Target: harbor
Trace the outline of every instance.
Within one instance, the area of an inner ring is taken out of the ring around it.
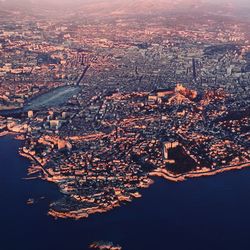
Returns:
[[[34,110],[35,111],[52,107],[57,107],[63,104],[74,95],[78,94],[80,92],[81,88],[78,86],[70,86],[66,85],[66,86],[59,87],[51,90],[47,92],[32,98],[32,99],[26,101],[23,108],[0,110],[0,116],[17,116],[21,114],[30,110]]]

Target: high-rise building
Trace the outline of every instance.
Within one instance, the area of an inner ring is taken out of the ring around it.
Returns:
[[[34,114],[32,110],[31,110],[29,111],[28,112],[28,118],[33,118],[33,116]]]
[[[62,112],[62,119],[66,120],[64,119],[66,119],[68,114],[66,113],[68,112]]]

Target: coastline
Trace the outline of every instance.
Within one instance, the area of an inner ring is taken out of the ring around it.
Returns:
[[[159,177],[163,178],[168,181],[175,182],[182,182],[188,179],[193,178],[206,177],[216,175],[224,172],[236,170],[240,170],[245,168],[250,167],[250,162],[244,162],[246,163],[241,163],[224,167],[220,169],[216,169],[212,170],[207,168],[204,168],[200,170],[194,171],[184,174],[175,175],[171,173],[165,169],[159,168],[153,171],[148,173],[148,181],[147,185],[139,187],[142,189],[145,189],[150,187],[154,182],[150,177]],[[88,218],[90,214],[105,213],[115,208],[120,206],[119,202],[112,204],[110,204],[106,207],[101,208],[95,207],[90,207],[88,208],[70,211],[58,211],[50,208],[47,214],[55,218],[79,219]],[[27,178],[39,178],[51,183],[57,184],[56,180],[53,180],[52,176],[43,168],[43,164],[33,155],[28,152],[24,152],[23,148],[20,148],[18,152],[21,156],[28,159],[31,163],[27,171]],[[13,135],[15,140],[25,140],[22,133],[16,133],[9,131],[4,131],[0,133],[0,140],[2,136]],[[135,198],[139,198],[142,196],[138,193],[131,196],[130,199],[122,196],[118,197],[119,201],[131,202]],[[43,176],[32,177],[32,175],[39,173],[39,172],[43,172]]]
[[[175,182],[179,182],[184,181],[191,178],[205,177],[212,176],[229,171],[239,170],[250,167],[250,162],[245,162],[247,163],[240,163],[236,165],[234,165],[226,166],[220,169],[217,169],[205,171],[194,171],[184,174],[179,175],[175,175],[171,173],[165,169],[156,169],[156,170],[149,173],[150,177],[151,176],[161,177],[167,180]]]
[[[8,135],[12,133],[8,131],[2,131],[4,132],[0,132],[0,138]]]
[[[170,181],[177,182],[185,181],[186,179],[193,178],[212,176],[229,171],[239,170],[250,167],[250,162],[246,162],[244,163],[240,163],[233,165],[226,166],[219,169],[212,169],[214,170],[209,169],[206,171],[198,170],[183,174],[175,175],[165,169],[161,168],[157,168],[157,169],[149,173],[149,176],[156,177],[161,177],[165,179]],[[21,147],[19,150],[19,155],[30,160],[31,161],[35,161],[39,166],[40,170],[41,170],[46,174],[44,175],[48,175],[48,174],[43,168],[42,164],[32,155],[26,152],[25,153]],[[9,135],[16,135],[15,138],[17,140],[25,140],[25,138],[23,138],[23,133],[18,133],[6,130],[7,131],[0,132],[0,138]],[[45,178],[47,181],[52,182],[49,178]],[[154,183],[152,181],[148,186],[149,186]],[[142,188],[146,188],[148,187],[144,187]]]
[[[176,175],[172,174],[165,169],[157,169],[149,173],[148,178],[149,182],[147,186],[140,187],[143,189],[149,188],[154,182],[150,177],[159,177],[163,178],[168,181],[175,182],[182,182],[188,179],[194,178],[198,178],[212,176],[228,171],[239,170],[250,167],[250,162],[246,162],[248,163],[244,163],[231,166],[226,166],[220,169],[204,171],[192,171],[192,172],[180,175]],[[58,218],[63,219],[74,219],[76,220],[88,218],[91,214],[105,213],[110,211],[117,207],[121,207],[119,203],[114,204],[110,205],[105,208],[93,208],[81,209],[67,212],[57,211],[51,208],[49,209],[48,214],[49,215],[56,219]],[[19,149],[19,154],[26,158],[27,158],[31,161],[36,161],[40,166],[34,165],[36,166],[31,167],[35,173],[42,171],[45,175],[43,179],[49,182],[56,184],[56,182],[49,177],[47,172],[43,168],[40,162],[39,162],[31,155],[20,150]],[[141,198],[141,195],[136,195],[130,198]],[[129,200],[125,199],[123,200],[127,202],[132,202],[132,199]],[[122,202],[122,196],[121,199]]]
[[[22,141],[18,143],[13,136],[2,137],[1,143],[2,154],[8,154],[7,162],[12,159],[15,164],[11,163],[8,168],[2,167],[3,173],[2,178],[8,173],[15,174],[16,170],[22,175],[12,175],[23,184],[17,191],[13,188],[11,192],[17,196],[10,196],[9,202],[4,202],[5,205],[2,209],[2,218],[6,218],[7,225],[16,226],[18,223],[18,230],[14,230],[14,235],[3,229],[6,234],[3,234],[6,246],[9,246],[10,250],[14,250],[18,249],[19,242],[13,242],[14,246],[7,245],[9,238],[16,239],[20,236],[30,235],[33,242],[27,250],[31,250],[35,249],[42,229],[46,240],[42,242],[41,249],[50,249],[46,241],[51,240],[53,249],[55,245],[62,249],[88,249],[89,244],[97,240],[110,240],[118,242],[127,249],[133,249],[134,239],[138,242],[134,249],[139,249],[152,250],[159,237],[163,240],[166,231],[170,233],[169,237],[173,248],[175,248],[174,242],[180,237],[175,232],[180,226],[176,224],[176,218],[180,218],[180,213],[184,213],[180,219],[181,226],[186,229],[190,228],[190,222],[196,233],[199,234],[200,230],[198,226],[205,213],[210,215],[201,222],[209,229],[205,233],[211,232],[212,229],[217,230],[217,224],[215,223],[225,212],[223,208],[226,206],[231,210],[227,213],[228,219],[232,216],[234,221],[239,221],[237,225],[244,223],[242,228],[250,222],[247,216],[250,205],[249,201],[244,207],[244,211],[236,212],[235,208],[240,201],[245,205],[249,184],[248,179],[250,175],[248,169],[229,174],[224,174],[220,176],[215,176],[211,178],[202,178],[178,183],[170,182],[161,178],[157,178],[153,177],[155,184],[148,189],[144,189],[142,193],[142,199],[137,199],[130,203],[123,205],[105,213],[90,215],[88,218],[75,220],[74,218],[55,218],[47,215],[50,202],[60,197],[58,189],[53,185],[42,180],[29,181],[21,180],[22,177],[30,163],[19,158],[17,153],[18,149],[15,145],[22,146]],[[166,245],[162,240],[157,248],[164,249]],[[218,200],[225,199],[219,205],[221,208],[218,214],[217,208]],[[27,204],[29,198],[36,200],[32,206]],[[49,226],[56,233],[52,235],[46,230]],[[228,225],[225,225],[224,235],[227,236],[231,229],[226,230]],[[20,244],[21,249],[25,249],[27,245],[26,241]],[[192,237],[193,233],[190,229],[186,238]],[[6,185],[5,193],[7,198],[10,194]],[[149,239],[144,245],[140,245],[144,238]],[[4,152],[6,143],[8,143],[8,151]],[[197,204],[196,210],[198,211],[194,213],[194,204]],[[22,231],[24,222],[27,229]],[[46,200],[39,200],[42,196],[46,197]],[[23,197],[21,202],[15,197]],[[20,213],[12,213],[19,208]],[[232,201],[232,195],[238,199]],[[34,222],[40,225],[34,228]],[[126,235],[125,241],[120,240]],[[10,187],[12,186],[10,174]],[[182,249],[186,244],[184,240]],[[236,206],[230,206],[233,202]],[[138,237],[138,231],[142,233]],[[76,243],[72,248],[72,242]],[[153,215],[154,221],[150,219]],[[57,240],[61,238],[66,241]],[[165,223],[158,223],[163,220]],[[191,202],[187,204],[189,198]],[[22,211],[18,206],[22,207]],[[78,241],[74,241],[77,237]],[[6,169],[10,171],[5,172]],[[231,191],[235,188],[234,192]]]

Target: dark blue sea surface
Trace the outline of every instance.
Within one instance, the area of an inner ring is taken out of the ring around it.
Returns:
[[[108,240],[121,245],[124,250],[224,250],[250,250],[250,169],[229,172],[215,176],[204,178],[193,179],[180,183],[172,183],[160,178],[155,179],[155,184],[148,189],[142,191],[143,197],[105,214],[95,215],[85,220],[76,221],[72,220],[55,220],[47,215],[49,202],[58,197],[58,189],[52,184],[38,180],[23,180],[30,162],[17,154],[22,143],[10,136],[0,137],[0,250],[87,250],[90,243],[100,240]],[[29,207],[25,202],[30,198],[34,198],[37,202]],[[45,199],[38,199],[44,195]]]

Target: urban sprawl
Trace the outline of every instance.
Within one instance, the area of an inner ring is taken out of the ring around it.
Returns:
[[[62,193],[62,198],[51,203],[48,214],[57,218],[85,218],[92,214],[108,211],[141,196],[140,189],[149,187],[157,175],[172,181],[181,181],[187,178],[211,175],[231,169],[239,169],[250,166],[249,131],[249,114],[250,48],[249,23],[228,18],[218,20],[216,16],[162,16],[142,18],[129,17],[97,19],[93,17],[88,19],[76,17],[66,18],[59,21],[55,18],[19,18],[14,15],[11,20],[0,18],[0,130],[1,136],[11,132],[24,141],[19,153],[32,161],[28,173],[29,178],[40,178],[56,184]]]

